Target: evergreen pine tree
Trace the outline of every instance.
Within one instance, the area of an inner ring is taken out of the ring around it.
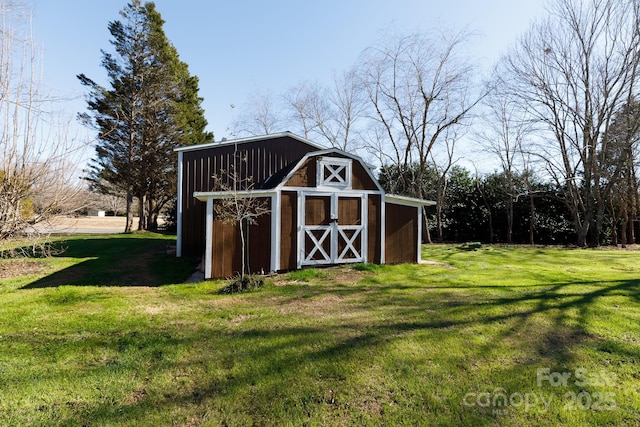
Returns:
[[[164,22],[151,1],[142,5],[140,0],[133,0],[119,13],[123,19],[109,23],[115,55],[104,51],[102,63],[107,72],[111,88],[106,89],[83,74],[78,76],[82,84],[90,89],[87,102],[89,112],[80,114],[81,120],[99,131],[95,157],[91,161],[87,177],[96,191],[107,192],[104,182],[126,196],[127,223],[125,231],[131,231],[134,196],[138,199],[140,221],[137,229],[157,229],[159,212],[169,201],[175,198],[176,186],[175,182],[177,157],[174,151],[176,146],[213,141],[213,135],[205,131],[206,123],[198,94],[198,78],[189,75],[188,66],[180,60],[176,50],[167,39],[163,29]]]

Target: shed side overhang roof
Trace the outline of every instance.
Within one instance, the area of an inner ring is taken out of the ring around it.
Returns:
[[[415,198],[411,197],[392,194],[385,194],[385,201],[391,203],[408,206],[422,207],[423,206],[434,206],[438,203],[434,202],[436,201]]]
[[[278,190],[276,189],[265,189],[261,190],[242,190],[234,193],[227,191],[194,192],[193,197],[205,203],[207,199],[225,199],[231,197],[231,195],[241,198],[258,197],[269,197],[276,194]],[[385,194],[385,201],[391,203],[402,205],[419,207],[424,206],[434,206],[438,203],[434,201],[409,197],[405,196],[390,194]]]
[[[231,197],[244,198],[250,198],[269,197],[277,193],[275,190],[241,190],[236,192],[230,191],[221,191],[199,192],[194,192],[193,197],[200,201],[205,202],[209,199],[227,199]]]

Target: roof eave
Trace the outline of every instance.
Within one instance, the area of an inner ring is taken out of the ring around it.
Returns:
[[[434,202],[436,201],[415,198],[411,197],[392,194],[386,194],[385,199],[386,201],[398,204],[410,206],[434,206],[438,203]]]
[[[222,140],[224,141],[184,146],[175,148],[174,151],[178,152],[195,151],[210,148],[224,147],[225,146],[242,144],[271,139],[286,137],[290,137],[315,148],[319,150],[323,150],[328,148],[319,144],[299,136],[287,131],[279,133],[229,140]]]
[[[209,199],[224,199],[229,198],[233,196],[241,198],[258,197],[268,197],[276,194],[276,190],[243,190],[234,192],[230,191],[222,191],[200,192],[194,192],[192,196],[200,201],[205,202]]]

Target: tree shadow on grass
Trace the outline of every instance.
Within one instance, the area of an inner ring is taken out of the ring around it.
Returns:
[[[374,401],[390,411],[402,405],[403,418],[408,425],[429,419],[439,425],[490,425],[528,418],[516,415],[522,406],[480,406],[477,400],[464,399],[470,391],[476,396],[499,389],[510,397],[528,393],[555,393],[560,397],[572,389],[555,390],[536,386],[536,368],[550,368],[552,372],[574,371],[578,366],[573,358],[576,348],[587,343],[606,346],[607,354],[638,359],[640,350],[631,346],[617,346],[609,339],[588,334],[594,302],[601,297],[621,296],[635,302],[640,300],[640,280],[622,280],[615,282],[569,282],[549,285],[541,289],[510,296],[508,288],[496,296],[485,296],[482,289],[472,294],[453,294],[444,288],[432,290],[418,286],[407,286],[399,290],[394,284],[365,286],[307,286],[303,294],[308,300],[339,294],[353,308],[369,313],[369,317],[341,316],[337,321],[312,321],[302,326],[296,321],[273,325],[267,322],[226,322],[215,315],[190,329],[180,323],[162,322],[162,326],[89,335],[84,351],[111,354],[112,359],[76,374],[89,382],[96,371],[108,371],[113,366],[140,377],[140,384],[128,390],[131,397],[88,401],[82,411],[74,414],[69,421],[79,424],[95,422],[137,424],[150,415],[158,417],[174,414],[174,424],[187,424],[186,418],[208,412],[212,422],[226,423],[214,418],[231,396],[244,396],[250,391],[252,397],[240,406],[254,424],[261,424],[262,417],[294,415],[301,425],[308,416],[312,425],[322,416],[335,417],[336,424],[354,423],[359,413],[370,417],[369,424],[401,419],[375,411]],[[435,341],[449,340],[455,347],[466,346],[468,353],[463,357],[454,350],[441,355],[431,354],[427,364],[423,355]],[[617,412],[599,414],[590,411],[585,417],[611,417],[610,425],[634,421],[621,400]],[[438,396],[438,383],[430,384],[432,378],[451,383],[457,394]],[[273,309],[301,300],[296,296],[274,294]],[[175,378],[175,386],[170,389],[154,389],[155,376]],[[464,340],[479,330],[488,336],[485,342]],[[415,351],[398,355],[395,350],[406,341]],[[46,346],[69,347],[69,340],[54,340]],[[360,378],[377,378],[370,389],[363,387]],[[542,421],[563,421],[563,412],[559,412]],[[403,387],[397,388],[390,379],[396,375],[408,378],[398,383]],[[514,348],[521,353],[514,356],[498,353]],[[532,409],[531,416],[541,415],[542,403]],[[422,376],[424,381],[410,382],[409,377]],[[548,317],[549,323],[538,323],[540,315]],[[491,364],[491,359],[499,356],[505,359]],[[575,289],[592,285],[594,290]],[[106,256],[95,252],[96,260]],[[310,381],[300,386],[300,378]],[[44,346],[39,337],[36,344]],[[457,298],[457,304],[447,304]]]
[[[75,286],[149,286],[154,287],[183,282],[194,272],[196,263],[193,258],[178,258],[168,250],[173,241],[159,238],[137,237],[129,235],[118,235],[101,238],[93,238],[73,239],[57,243],[64,251],[53,258],[75,258],[84,260],[80,262],[41,278],[23,287],[23,289],[54,287],[66,285]]]
[[[385,355],[389,375],[425,375],[424,386],[417,382],[409,391],[389,390],[379,395],[370,390],[372,399],[395,401],[394,393],[423,396],[427,400],[438,391],[436,387],[427,385],[427,376],[433,368],[434,375],[455,383],[459,390],[457,395],[446,396],[442,402],[434,399],[405,407],[405,416],[414,421],[419,420],[422,410],[427,418],[436,415],[426,409],[429,405],[458,407],[468,405],[448,418],[445,410],[437,421],[443,425],[492,425],[524,408],[513,403],[497,407],[491,393],[491,405],[481,407],[476,400],[464,400],[470,391],[476,396],[498,390],[508,396],[556,394],[557,400],[573,389],[551,390],[536,385],[536,368],[548,368],[553,372],[573,372],[579,367],[573,359],[575,348],[589,342],[596,344],[603,339],[587,334],[590,306],[597,298],[619,294],[638,301],[640,280],[627,280],[611,283],[562,283],[544,290],[514,297],[497,298],[486,304],[499,309],[497,313],[483,317],[483,307],[471,303],[442,308],[442,313],[436,317],[423,310],[429,296],[418,303],[406,294],[391,294],[383,287],[377,287],[361,301],[371,310],[391,310],[385,320],[366,324],[356,317],[332,324],[282,327],[237,325],[232,330],[211,328],[206,338],[189,337],[190,345],[201,346],[200,358],[185,363],[167,364],[161,367],[169,372],[198,371],[204,378],[173,389],[165,395],[156,395],[126,407],[117,408],[118,419],[136,422],[145,411],[172,412],[171,408],[216,407],[223,404],[226,395],[243,395],[236,389],[251,389],[252,399],[246,404],[249,415],[254,421],[276,409],[279,401],[290,402],[291,413],[304,418],[304,413],[355,414],[367,408],[348,388],[352,377],[364,376],[372,364],[381,363],[377,352],[392,349],[399,342],[408,338],[413,343],[431,343],[434,335],[446,336],[457,342],[456,335],[468,333],[467,328],[490,326],[500,330],[483,345],[470,344],[468,354],[464,360],[456,353],[442,355],[441,362],[450,367],[457,366],[476,381],[452,377],[449,372],[437,372],[437,368],[424,367],[420,354],[416,354],[415,369],[404,372],[411,359],[394,363],[393,350]],[[506,355],[504,365],[486,362],[497,355],[496,348],[520,347],[523,354],[510,361]],[[622,401],[617,412],[600,414],[590,413],[588,417],[612,417],[612,423],[632,420]],[[535,324],[534,318],[541,314],[548,316],[551,323],[536,337],[527,337]],[[561,291],[580,285],[598,286],[597,290],[568,296]],[[116,409],[97,406],[89,417],[109,417]],[[317,373],[308,387],[297,385],[298,377],[307,378],[309,369]],[[541,414],[544,409],[541,399],[530,409],[533,416]],[[639,350],[626,347],[621,350],[634,358],[640,357]],[[274,390],[288,390],[293,388],[298,391],[273,398]],[[200,365],[217,367],[216,375],[201,371]],[[578,323],[568,320],[571,310],[578,310]],[[385,415],[374,413],[371,418],[384,424]],[[470,312],[470,317],[459,316],[459,308]],[[316,297],[322,297],[322,288],[314,289]],[[532,303],[523,311],[518,303]],[[353,372],[354,360],[363,360]],[[346,289],[341,288],[344,298],[348,297]],[[618,352],[615,348],[609,347],[609,352]],[[374,354],[374,362],[367,358]]]

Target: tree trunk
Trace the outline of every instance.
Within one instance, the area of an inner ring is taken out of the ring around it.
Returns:
[[[432,244],[431,234],[430,234],[428,217],[427,216],[426,207],[422,207],[421,209],[423,210],[422,214],[423,220],[424,234],[426,238],[426,242],[429,244]]]
[[[138,214],[139,216],[138,229],[139,231],[146,230],[147,228],[146,219],[147,221],[146,208],[146,197],[142,194],[138,196],[139,206],[139,210]]]
[[[535,230],[535,205],[533,193],[529,189],[529,201],[530,209],[529,232],[529,243],[534,246]]]
[[[436,216],[437,234],[437,238],[438,242],[442,243],[444,240],[443,236],[442,215],[442,207],[440,203],[436,208]]]
[[[600,235],[604,224],[605,216],[606,204],[603,202],[609,197],[602,197],[596,204],[596,214],[594,219],[592,220],[594,229],[591,238],[591,247],[598,247],[600,244]]]
[[[240,233],[241,243],[241,270],[240,275],[242,279],[245,277],[245,273],[246,269],[245,267],[246,259],[245,260],[246,248],[245,237],[244,233],[243,226],[244,221],[241,219],[238,223]]]
[[[627,183],[628,191],[628,230],[629,244],[636,244],[634,221],[638,211],[638,191],[637,180],[633,163],[630,158],[631,165],[629,166],[630,170],[630,175],[628,178],[628,185]]]
[[[133,223],[133,214],[132,210],[133,202],[133,194],[130,188],[127,192],[126,197],[126,221],[125,228],[124,232],[127,233],[132,231]]]
[[[148,198],[148,208],[146,226],[147,224],[147,230],[156,232],[158,229],[158,222],[157,201],[151,194]]]
[[[589,229],[590,222],[585,220],[578,226],[577,233],[577,240],[576,242],[577,246],[582,247],[586,247],[587,245],[587,240]]]
[[[513,197],[510,195],[509,197],[507,213],[507,243],[510,244],[512,243],[513,228],[514,216],[514,208]]]

